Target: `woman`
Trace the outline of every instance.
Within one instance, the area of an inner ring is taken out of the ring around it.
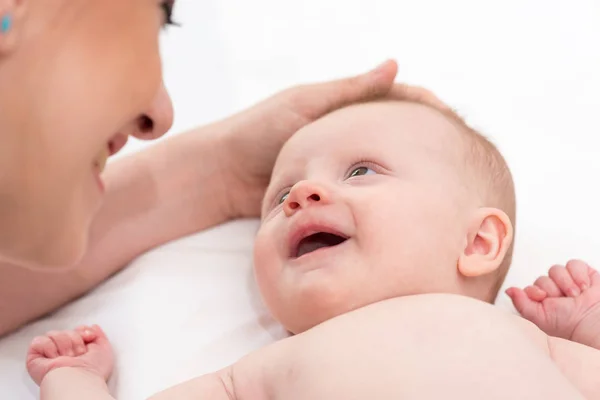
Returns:
[[[157,139],[170,129],[173,116],[171,101],[162,83],[158,39],[161,28],[170,23],[173,0],[132,0],[110,1],[70,0],[2,0],[0,10],[0,336],[88,291],[144,251],[167,241],[239,217],[258,217],[260,199],[269,179],[271,166],[283,142],[303,125],[338,107],[388,94],[396,74],[396,64],[390,61],[370,73],[350,79],[289,89],[233,117],[165,141],[148,150],[105,167],[107,158],[122,149],[130,135],[143,139]]]

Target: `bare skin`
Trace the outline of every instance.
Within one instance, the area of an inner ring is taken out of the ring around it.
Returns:
[[[147,249],[234,218],[259,216],[261,199],[281,145],[302,126],[339,107],[404,91],[406,87],[393,85],[398,65],[389,61],[370,73],[336,81],[288,89],[235,116],[166,141],[149,150],[113,164],[105,171],[108,158],[122,149],[130,136],[146,140],[159,138],[172,128],[173,108],[163,81],[158,37],[161,31],[172,23],[174,0],[89,1],[85,0],[0,0],[0,18],[10,21],[9,29],[0,35],[0,261],[0,332],[1,336],[89,291]]]
[[[500,212],[466,203],[464,216],[476,216],[473,234],[465,235],[477,245],[457,256],[454,241],[446,242],[453,232],[461,238],[467,233],[442,228],[461,223],[447,223],[437,228],[444,210],[450,210],[449,218],[456,218],[456,207],[447,207],[454,177],[444,165],[437,166],[438,157],[426,164],[418,151],[437,149],[437,154],[445,154],[436,135],[452,139],[452,127],[423,107],[392,104],[375,104],[336,114],[292,139],[281,159],[304,161],[304,153],[317,163],[297,162],[311,173],[307,178],[298,173],[292,164],[288,169],[275,168],[274,177],[284,176],[283,190],[273,190],[281,199],[266,204],[281,204],[263,218],[263,227],[279,218],[256,244],[257,248],[273,243],[286,224],[322,212],[319,229],[331,223],[354,241],[344,247],[306,247],[303,254],[267,247],[257,254],[257,268],[271,267],[276,279],[258,277],[262,292],[277,318],[298,335],[253,353],[232,366],[158,394],[154,399],[325,399],[404,398],[437,399],[443,397],[470,399],[492,398],[555,399],[596,398],[600,393],[595,377],[600,370],[600,354],[594,349],[547,335],[532,324],[472,298],[447,294],[410,295],[407,290],[438,294],[431,281],[445,273],[468,272],[461,277],[444,281],[448,292],[482,285],[476,281],[468,285],[464,281],[487,274],[501,263],[510,238]],[[98,332],[99,342],[90,342],[86,353],[74,355],[71,343],[87,342],[75,332],[54,333],[35,340],[31,348],[28,367],[34,380],[41,383],[42,399],[66,399],[84,394],[99,399],[111,399],[103,379],[110,373],[106,366],[112,355],[105,338]],[[368,147],[388,166],[384,171],[373,163],[352,164]],[[400,251],[395,242],[387,243],[385,237],[398,239],[409,249],[423,248],[413,254]],[[432,196],[441,181],[449,185],[444,196]],[[419,234],[419,229],[448,232],[442,236]],[[460,267],[473,256],[478,270]],[[435,238],[436,252],[427,252],[434,241],[421,242],[423,237]],[[366,140],[363,132],[377,131],[379,142],[372,137]],[[368,205],[377,198],[378,214]],[[438,258],[443,252],[449,258],[428,259],[426,253]],[[323,292],[314,290],[294,291],[298,288],[328,289]],[[434,218],[422,209],[439,211]],[[376,120],[381,124],[375,129],[367,124]],[[462,251],[467,240],[456,240]],[[285,301],[296,295],[301,301]],[[336,215],[335,222],[323,217]],[[405,164],[395,165],[392,160],[400,160]],[[388,258],[381,259],[384,247]],[[395,199],[388,205],[382,200]]]
[[[372,72],[343,80],[296,87],[277,94],[251,108],[229,118],[169,139],[140,153],[109,164],[103,176],[106,186],[102,206],[92,223],[88,249],[83,259],[74,267],[57,270],[24,268],[18,264],[0,262],[0,337],[32,320],[50,312],[85,293],[125,267],[130,261],[147,250],[173,239],[202,230],[234,218],[257,217],[260,213],[260,203],[268,183],[273,164],[282,144],[301,127],[333,109],[355,102],[384,96],[393,88],[392,96],[423,89],[392,84],[398,68],[393,61]]]
[[[374,304],[330,320],[310,330],[257,351],[224,370],[198,378],[153,396],[154,400],[209,398],[218,400],[245,399],[361,399],[370,398],[387,399],[408,398],[431,399],[447,398],[476,399],[537,399],[552,400],[598,398],[600,390],[596,377],[600,370],[600,352],[575,343],[549,337],[532,324],[483,302],[455,295],[421,295],[394,299]],[[41,380],[41,396],[43,400],[79,398],[85,389],[86,399],[112,399],[104,383],[105,370],[101,367],[112,354],[107,346],[88,347],[89,352],[75,358],[82,365],[75,365],[72,357],[50,359],[41,357],[37,360],[41,365],[68,363],[63,367],[56,367]],[[98,367],[89,367],[93,359]],[[584,371],[577,365],[587,365]]]
[[[269,308],[282,324],[298,335],[255,352],[222,371],[199,378],[157,395],[155,399],[324,399],[405,398],[436,399],[444,397],[468,399],[567,399],[598,398],[600,390],[596,377],[600,369],[599,351],[547,334],[529,322],[474,299],[489,275],[501,264],[511,240],[510,224],[501,211],[470,200],[477,196],[463,194],[459,176],[450,169],[458,155],[454,127],[427,108],[406,104],[372,104],[339,111],[297,134],[284,148],[274,170],[272,188],[267,192],[263,224],[257,239],[255,261],[259,286]],[[112,354],[105,338],[98,330],[98,342],[90,342],[87,352],[75,356],[72,349],[87,341],[76,332],[50,333],[33,341],[28,364],[31,376],[41,384],[42,399],[65,399],[85,393],[87,398],[112,399],[104,383]],[[297,234],[311,235],[315,232],[338,232],[347,239],[336,244],[320,239],[302,243]],[[586,313],[574,313],[579,320],[556,319],[561,325],[585,321]],[[597,278],[590,272],[590,290],[592,294]],[[438,157],[424,157],[434,151]],[[437,195],[443,182],[443,196]],[[430,294],[443,292],[463,295]]]
[[[507,293],[522,316],[539,326],[543,331],[550,335],[581,343],[594,348],[600,350],[600,274],[586,263],[580,260],[571,260],[565,265],[556,265],[550,268],[547,276],[541,276],[534,283],[523,290],[516,288],[508,288]]]

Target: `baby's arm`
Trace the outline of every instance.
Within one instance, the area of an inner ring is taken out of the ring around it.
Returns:
[[[233,387],[233,383],[230,372],[231,367],[221,371],[199,377],[168,389],[153,396],[150,400],[193,400],[200,399],[223,400],[235,400],[238,398],[234,392]]]
[[[106,383],[102,377],[78,367],[62,367],[49,372],[42,382],[40,389],[40,396],[41,400],[79,400],[83,399],[90,400],[116,400],[110,394]]]
[[[571,260],[564,266],[556,265],[550,269],[548,275],[539,277],[533,285],[524,289],[510,288],[507,292],[516,308],[522,316],[532,322],[549,335],[547,340],[551,356],[567,378],[588,398],[595,399],[600,398],[600,350],[600,318],[600,274],[583,261]]]
[[[69,400],[73,399],[106,400],[115,400],[110,394],[106,382],[112,372],[113,364],[113,356],[112,349],[104,333],[98,326],[88,327],[83,326],[72,331],[50,332],[44,336],[36,337],[30,346],[27,357],[27,368],[31,377],[40,387],[40,394],[41,400]]]
[[[40,387],[40,400],[115,400],[110,394],[106,382],[113,370],[113,355],[111,346],[106,336],[98,326],[81,327],[71,331],[52,332],[34,339],[30,347],[27,358],[27,369],[32,378]],[[231,367],[222,371],[200,377],[156,395],[153,399],[160,400],[174,399],[181,400],[204,398],[214,400],[236,400],[231,375]]]
[[[584,262],[577,260],[570,260],[566,266],[555,265],[549,271],[548,276],[542,276],[537,279],[534,284],[523,289],[513,288],[508,289],[507,293],[511,298],[515,307],[523,317],[534,323],[548,335],[562,338],[577,342],[600,350],[600,274]]]

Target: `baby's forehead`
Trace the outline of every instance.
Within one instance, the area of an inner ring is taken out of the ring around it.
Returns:
[[[410,102],[387,101],[355,105],[336,111],[298,131],[286,144],[282,150],[274,172],[290,163],[301,164],[319,156],[329,156],[346,152],[376,152],[394,156],[413,151],[422,151],[430,153],[446,153],[458,141],[457,128],[441,113],[427,106]]]

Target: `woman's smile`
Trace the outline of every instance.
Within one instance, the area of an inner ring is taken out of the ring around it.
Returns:
[[[105,187],[101,177],[101,175],[105,168],[108,158],[110,155],[110,151],[108,147],[106,147],[98,153],[94,160],[93,164],[93,168],[94,176],[97,182],[101,192],[104,193]]]

